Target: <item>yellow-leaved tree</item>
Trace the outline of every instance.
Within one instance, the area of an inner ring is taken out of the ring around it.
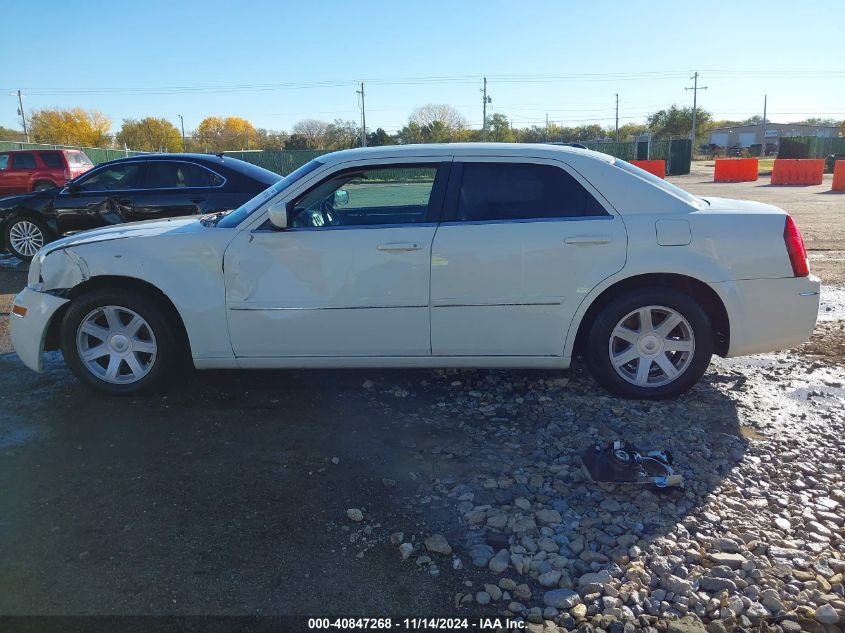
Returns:
[[[248,121],[240,117],[220,117],[212,116],[202,120],[196,130],[194,136],[195,144],[199,150],[212,152],[233,151],[259,148],[259,136],[253,125]]]
[[[124,145],[129,149],[145,151],[153,151],[178,152],[182,150],[182,137],[178,129],[169,121],[163,118],[147,117],[139,120],[131,119],[124,119],[120,130],[114,138],[120,146]]]
[[[92,147],[103,147],[110,143],[110,137],[111,119],[96,110],[87,111],[79,107],[70,109],[44,109],[36,111],[32,114],[30,122],[33,141],[40,143],[78,145]]]

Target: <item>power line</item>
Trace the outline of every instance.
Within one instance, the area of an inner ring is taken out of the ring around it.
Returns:
[[[337,79],[306,82],[294,82],[254,84],[183,85],[140,88],[114,87],[86,88],[30,88],[26,91],[33,96],[99,94],[150,95],[196,93],[264,91],[333,88],[357,84],[359,80]],[[677,70],[673,71],[658,71],[562,74],[558,75],[532,74],[488,75],[488,79],[504,84],[535,83],[551,83],[571,81],[588,82],[615,81],[670,80],[685,77],[687,71]],[[756,78],[772,78],[809,79],[829,77],[845,77],[845,70],[778,71],[751,69],[746,70],[732,69],[710,69],[705,71],[713,75]],[[380,85],[412,85],[468,82],[477,79],[475,75],[456,75],[452,76],[430,76],[383,78],[365,78],[366,83]]]

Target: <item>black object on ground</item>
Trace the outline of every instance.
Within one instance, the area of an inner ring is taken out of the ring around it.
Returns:
[[[616,441],[603,448],[597,444],[588,448],[581,457],[584,470],[591,481],[620,484],[635,484],[639,485],[652,484],[659,488],[683,487],[683,477],[674,473],[672,466],[672,454],[668,451],[653,451],[641,452],[632,445]]]

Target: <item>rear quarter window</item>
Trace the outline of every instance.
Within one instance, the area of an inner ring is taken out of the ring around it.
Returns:
[[[48,168],[63,168],[64,166],[61,155],[57,152],[43,152],[39,155],[42,161]]]
[[[9,155],[7,154],[0,154],[0,170],[5,170],[8,168],[9,162]]]
[[[70,164],[81,166],[93,166],[94,164],[87,155],[81,152],[75,151],[73,152],[68,152],[67,157]]]

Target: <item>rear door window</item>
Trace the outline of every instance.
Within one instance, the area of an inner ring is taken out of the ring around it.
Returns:
[[[590,192],[571,175],[562,168],[551,165],[526,163],[484,162],[465,162],[463,166],[463,175],[456,208],[456,221],[469,222],[535,220],[607,215],[606,211]]]
[[[39,155],[41,159],[45,165],[50,168],[63,168],[64,166],[61,155],[57,152],[43,152]]]
[[[36,161],[34,155],[31,153],[21,153],[13,155],[12,165],[12,169],[36,169]]]

